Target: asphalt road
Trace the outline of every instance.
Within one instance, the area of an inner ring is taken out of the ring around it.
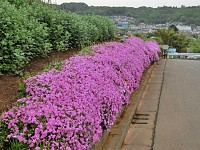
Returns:
[[[166,65],[164,76],[164,80],[162,89],[161,93],[160,102],[157,121],[155,132],[154,142],[153,149],[156,150],[200,150],[200,61],[190,60],[172,59],[168,59]]]

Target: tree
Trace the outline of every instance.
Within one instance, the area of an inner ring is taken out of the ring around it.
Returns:
[[[172,29],[168,29],[162,28],[163,29],[158,29],[154,34],[156,35],[153,35],[157,38],[156,39],[159,44],[172,46],[172,41],[175,35],[175,33]]]
[[[171,47],[173,47],[177,49],[177,52],[186,52],[186,48],[187,48],[189,44],[189,40],[188,40],[187,36],[182,33],[178,33],[173,30],[175,29],[168,29],[162,28],[164,29],[159,29],[154,33],[154,37],[155,36],[158,43],[162,45],[167,45]]]
[[[189,45],[189,46],[193,51],[195,53],[200,53],[200,41],[199,40],[191,39]]]

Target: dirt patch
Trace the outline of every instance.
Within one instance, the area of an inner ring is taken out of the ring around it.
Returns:
[[[0,114],[8,109],[13,106],[17,99],[17,95],[19,90],[19,83],[17,83],[21,80],[23,80],[22,77],[16,75],[6,74],[7,75],[0,76]],[[69,50],[66,52],[52,52],[48,57],[42,58],[44,57],[39,57],[35,58],[28,64],[27,64],[23,70],[26,72],[30,72],[31,73],[35,72],[39,72],[43,70],[46,65],[50,64],[53,60],[58,61],[64,60],[67,59],[76,54],[80,51],[78,50]]]

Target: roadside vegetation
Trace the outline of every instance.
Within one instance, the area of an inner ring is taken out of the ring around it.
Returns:
[[[146,42],[139,38],[131,37],[122,42],[109,42],[91,47],[92,52],[87,48],[86,52],[89,51],[94,55],[79,55],[72,57],[61,63],[54,65],[50,64],[44,73],[33,76],[25,80],[25,84],[21,84],[22,91],[17,104],[3,114],[0,121],[0,149],[13,150],[31,149],[40,150],[47,149],[72,150],[76,149],[87,150],[91,148],[100,138],[104,130],[108,130],[114,122],[123,105],[128,105],[131,93],[135,91],[139,86],[140,81],[142,74],[151,64],[159,59],[158,54],[160,51],[158,44],[150,41]]]
[[[191,48],[191,50],[195,53],[200,53],[200,40],[194,39],[196,38],[192,38],[190,39],[189,48]]]
[[[172,47],[176,47],[178,52],[185,52],[187,47],[191,46],[195,52],[198,52],[200,47],[199,41],[192,38],[188,38],[174,27],[159,30],[151,35],[141,35],[142,38],[147,39],[153,35],[158,42],[152,41],[146,41],[133,36],[125,39],[120,39],[120,42],[111,42],[114,38],[115,28],[113,22],[105,17],[92,15],[86,16],[64,11],[59,9],[55,6],[44,3],[39,0],[2,0],[0,7],[0,66],[0,74],[9,72],[21,75],[23,67],[35,57],[40,56],[47,56],[50,52],[57,51],[61,51],[65,52],[71,49],[83,49],[79,54],[63,61],[58,61],[54,60],[44,67],[44,70],[40,72],[26,72],[23,76],[23,80],[19,81],[18,101],[11,108],[1,114],[0,119],[0,149],[5,150],[26,150],[30,149],[41,150],[52,150],[56,149],[63,150],[88,150],[92,148],[96,142],[100,140],[102,135],[105,130],[109,130],[123,106],[127,106],[130,102],[130,96],[139,86],[143,72],[148,69],[150,65],[159,60],[160,49],[159,44],[168,45]]]
[[[156,41],[160,44],[163,45],[167,45],[171,47],[176,48],[177,52],[187,52],[187,49],[189,45],[189,41],[190,43],[188,36],[184,35],[186,34],[180,33],[171,28],[167,29],[163,28],[164,29],[160,29],[156,31],[156,32],[152,35],[156,37]]]
[[[47,56],[49,52],[56,51],[66,51],[72,48],[81,48],[100,42],[108,41],[114,39],[114,25],[111,20],[105,17],[97,16],[85,16],[79,15],[72,13],[63,11],[52,5],[47,4],[42,2],[38,0],[34,1],[26,0],[19,0],[15,1],[11,0],[2,0],[0,7],[0,27],[1,25],[0,32],[1,36],[0,37],[0,73],[11,72],[11,73],[20,74],[21,72],[21,68],[25,66],[31,59],[37,56]]]
[[[191,52],[196,53],[200,53],[200,40],[198,36],[199,35],[188,35],[185,33],[179,31],[176,26],[173,25],[168,28],[165,28],[159,29],[153,33],[138,33],[134,35],[141,38],[144,40],[155,40],[157,41],[159,45],[167,45],[172,48],[176,48],[176,52],[183,53],[187,53],[187,51],[189,48]]]

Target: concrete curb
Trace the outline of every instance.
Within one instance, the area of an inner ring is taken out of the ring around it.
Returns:
[[[130,99],[130,103],[128,106],[124,106],[121,112],[118,116],[114,124],[109,131],[104,132],[100,142],[96,143],[93,149],[98,150],[120,150],[124,140],[127,133],[133,117],[135,115],[137,108],[138,105],[148,83],[150,77],[157,63],[155,63],[149,67],[144,73],[142,77],[139,89],[138,89],[133,93],[132,94]]]

